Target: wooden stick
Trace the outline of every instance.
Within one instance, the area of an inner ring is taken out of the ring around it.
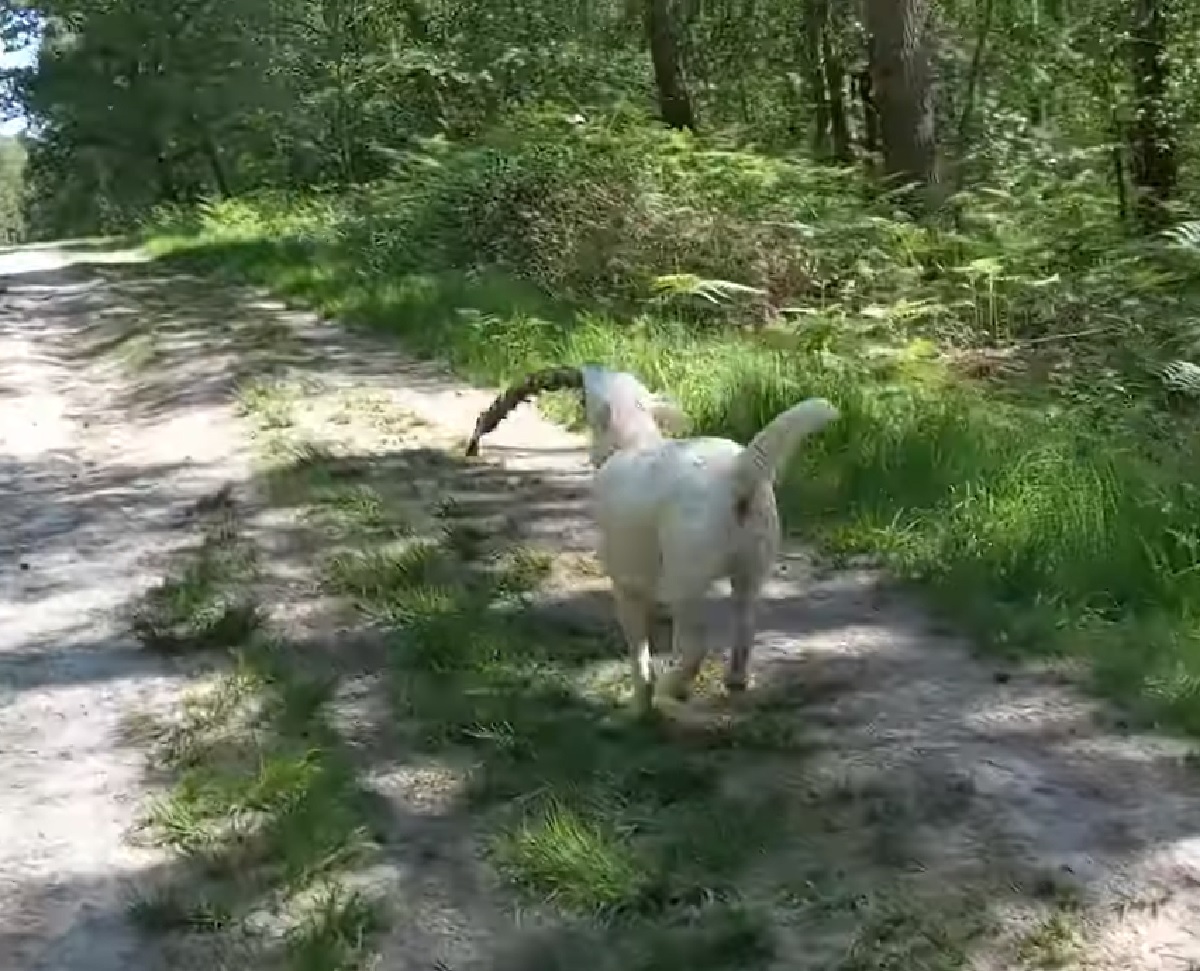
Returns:
[[[548,391],[569,388],[583,388],[583,379],[581,370],[572,366],[546,369],[529,374],[524,380],[503,392],[479,418],[466,449],[466,455],[470,457],[477,456],[480,438],[496,428],[501,421],[523,401],[532,396]]]

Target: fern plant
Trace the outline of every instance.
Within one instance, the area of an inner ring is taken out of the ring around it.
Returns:
[[[656,296],[661,300],[668,300],[680,298],[700,298],[714,305],[728,304],[740,297],[761,298],[766,296],[766,291],[760,288],[721,279],[706,279],[694,274],[683,273],[657,276],[652,280],[652,288]]]

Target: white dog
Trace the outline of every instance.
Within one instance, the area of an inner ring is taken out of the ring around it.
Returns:
[[[582,388],[594,466],[593,501],[600,538],[599,556],[613,585],[616,612],[630,652],[637,703],[644,713],[652,707],[654,676],[649,640],[656,606],[666,605],[673,621],[672,648],[677,661],[669,691],[684,700],[707,653],[702,615],[703,602],[717,579],[729,578],[733,592],[734,640],[725,678],[728,691],[744,691],[755,632],[755,606],[778,552],[781,536],[772,483],[801,440],[839,417],[836,409],[825,399],[807,399],[777,416],[744,448],[731,440],[715,438],[667,439],[662,430],[681,431],[687,420],[677,405],[651,394],[634,375],[591,366],[538,372],[499,398],[478,422],[467,454],[475,454],[479,440],[527,395],[553,388]]]

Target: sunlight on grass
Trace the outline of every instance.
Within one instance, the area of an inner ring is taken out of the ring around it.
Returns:
[[[878,913],[912,881],[909,829],[919,824],[920,806],[892,791],[897,780],[859,791],[812,785],[821,752],[797,693],[745,708],[725,706],[721,690],[704,695],[712,713],[698,719],[638,719],[630,706],[628,675],[618,635],[545,612],[542,593],[559,566],[550,552],[524,546],[474,499],[498,495],[511,473],[473,462],[469,478],[455,455],[432,453],[418,436],[367,461],[322,439],[307,440],[295,425],[277,425],[258,440],[265,493],[311,531],[311,577],[374,642],[389,759],[429,759],[459,772],[446,811],[463,826],[508,906],[528,908],[577,928],[618,967],[662,971],[684,966],[714,971],[767,967],[780,953],[788,927],[855,953],[856,969],[908,954],[937,968],[950,967],[968,941],[964,928],[986,924],[981,903],[943,918],[936,905],[857,938],[851,897],[824,907],[792,906],[782,892],[797,867],[824,866],[822,897],[831,901],[846,869],[869,884],[858,896]],[[274,634],[261,607],[262,622],[221,644],[229,663],[169,721],[132,726],[172,784],[146,814],[144,836],[173,849],[185,867],[164,886],[148,887],[131,904],[131,916],[154,933],[212,937],[245,931],[278,905],[286,928],[271,938],[281,964],[292,970],[368,967],[393,902],[358,895],[350,876],[395,850],[358,778],[363,766],[341,741],[337,667],[310,669],[297,648]],[[207,537],[156,594],[162,621],[199,623],[214,590],[254,590],[259,557],[246,541],[235,509],[219,510],[200,524]],[[242,397],[247,416],[262,428],[295,400],[280,384]],[[383,402],[352,409],[338,436],[368,425],[380,436],[404,421]],[[534,951],[522,969],[553,960],[551,951]],[[594,675],[600,667],[620,673],[606,681]]]
[[[1079,927],[1069,914],[1060,910],[1052,914],[1026,935],[1020,941],[1019,956],[1029,967],[1048,971],[1076,966],[1082,954],[1082,945]]]
[[[229,514],[223,513],[205,527],[205,536],[198,550],[178,571],[151,587],[134,606],[130,615],[130,629],[140,643],[149,650],[170,654],[235,647],[247,642],[263,625],[263,614],[246,586],[256,570],[254,551],[229,531],[236,528]]]
[[[261,428],[268,431],[289,428],[293,423],[294,393],[291,388],[278,382],[255,378],[241,383],[236,392],[236,400],[239,408],[243,414],[253,416]]]
[[[567,325],[514,309],[512,282],[486,276],[468,280],[451,272],[372,280],[324,272],[318,284],[290,261],[284,238],[258,237],[243,261],[214,228],[212,237],[191,238],[187,244],[212,267],[233,266],[243,275],[315,302],[326,311],[352,303],[350,318],[400,336],[415,352],[447,359],[463,374],[488,382],[510,380],[531,367],[548,363],[595,361],[632,369],[680,399],[698,431],[746,440],[772,416],[804,395],[824,395],[836,402],[844,417],[829,433],[807,444],[781,488],[780,503],[790,527],[818,540],[833,554],[876,553],[900,576],[927,585],[937,603],[981,639],[1009,656],[1081,651],[1097,661],[1097,686],[1153,719],[1200,732],[1200,636],[1191,612],[1200,600],[1200,575],[1192,567],[1200,545],[1195,533],[1200,497],[1183,476],[1168,475],[1140,456],[1137,441],[1115,442],[1052,407],[1006,403],[964,386],[912,376],[902,358],[892,367],[825,353],[774,349],[735,336],[689,332],[669,322],[646,319],[631,327],[597,314],[581,315]],[[548,403],[556,417],[571,419],[579,406],[565,401]],[[1127,654],[1124,675],[1113,677],[1113,657]]]
[[[146,809],[142,830],[146,839],[175,851],[187,866],[173,883],[141,890],[130,903],[131,919],[157,933],[209,933],[248,926],[265,911],[284,909],[319,880],[331,885],[325,905],[303,911],[287,944],[287,969],[354,968],[365,955],[368,904],[364,897],[338,898],[336,876],[368,855],[373,846],[355,774],[326,718],[333,683],[295,669],[290,645],[276,640],[267,623],[267,612],[255,601],[256,552],[241,532],[236,506],[227,500],[198,520],[205,539],[165,581],[150,589],[132,615],[133,632],[149,650],[220,650],[232,666],[191,692],[174,718],[160,722],[144,718],[132,730],[151,747],[150,763],[172,781],[168,789]]]
[[[315,562],[324,594],[339,598],[380,641],[391,736],[406,753],[467,766],[455,797],[486,862],[524,905],[574,922],[622,968],[668,971],[683,966],[721,971],[766,966],[798,938],[829,949],[825,965],[842,971],[919,966],[944,971],[963,966],[979,938],[996,938],[989,909],[1007,890],[978,873],[979,887],[929,887],[917,834],[949,800],[962,812],[973,792],[914,793],[901,772],[859,786],[824,781],[820,727],[806,719],[803,692],[742,710],[724,705],[721,691],[705,692],[705,718],[632,718],[620,639],[563,623],[543,611],[539,598],[556,565],[544,551],[524,548],[506,518],[471,512],[470,489],[502,494],[486,465],[474,464],[468,484],[455,455],[429,452],[404,414],[379,396],[343,394],[331,420],[337,437],[313,441],[272,415],[288,412],[260,385],[242,401],[265,435],[270,493],[320,535]],[[804,346],[780,348],[649,318],[628,323],[585,312],[565,321],[510,280],[445,272],[371,277],[330,257],[315,270],[314,241],[293,249],[260,235],[229,250],[201,249],[201,258],[402,338],[418,352],[448,359],[469,376],[504,381],[539,363],[597,360],[632,368],[685,404],[697,432],[746,438],[799,397],[820,393],[836,401],[845,417],[836,430],[807,446],[779,493],[789,525],[821,540],[834,555],[873,551],[905,579],[920,581],[996,650],[1015,655],[1071,650],[1095,658],[1097,672],[1121,657],[1144,677],[1147,657],[1117,646],[1149,630],[1141,608],[1151,598],[1175,611],[1154,643],[1171,644],[1193,582],[1176,560],[1155,569],[1143,539],[1185,509],[1158,502],[1173,486],[1151,476],[1135,450],[1115,452],[1088,429],[1048,410],[998,403],[949,379],[939,362],[900,356],[883,365]],[[1163,704],[1166,691],[1187,681],[1176,672],[1153,691],[1111,678],[1109,690],[1187,723],[1188,701]],[[388,440],[365,461],[340,445],[366,427]],[[284,748],[276,771],[299,791],[308,791],[306,767]],[[198,796],[173,824],[183,832],[202,830]],[[562,396],[543,404],[560,419],[578,420],[578,403]],[[1084,628],[1110,634],[1109,646],[1075,640]],[[212,782],[222,797],[246,806],[246,797]],[[353,934],[313,932],[313,941],[342,941]],[[316,879],[327,870],[315,862],[299,871]]]
[[[328,686],[303,681],[276,652],[283,649],[259,642],[243,649],[239,669],[192,698],[183,718],[167,727],[154,748],[156,762],[177,777],[172,789],[149,808],[144,826],[151,839],[178,852],[193,867],[192,876],[134,904],[139,921],[163,930],[234,925],[252,918],[275,896],[282,902],[366,857],[372,846],[355,777],[323,717]]]
[[[639,864],[639,858],[627,840],[600,823],[582,818],[569,808],[552,803],[536,816],[524,820],[498,837],[492,848],[499,866],[520,885],[566,909],[596,914],[635,908],[647,890],[651,875]]]
[[[847,859],[858,850],[843,846],[834,818],[876,819],[882,795],[832,793],[800,806],[790,805],[776,784],[727,788],[723,780],[764,760],[787,759],[789,777],[816,751],[797,712],[780,700],[772,710],[733,712],[684,729],[666,718],[646,724],[632,715],[627,690],[615,693],[591,677],[597,663],[624,665],[617,640],[560,625],[539,611],[537,592],[555,565],[546,552],[481,536],[467,544],[457,526],[471,502],[435,502],[435,516],[398,541],[379,532],[378,523],[394,517],[418,482],[396,480],[387,466],[350,465],[332,489],[327,483],[343,461],[333,455],[297,463],[283,491],[337,545],[320,570],[325,590],[352,602],[362,619],[386,636],[392,730],[415,751],[471,764],[461,796],[485,857],[505,883],[532,905],[588,922],[624,967],[661,971],[684,966],[723,971],[764,966],[776,951],[773,877],[754,895],[746,889],[750,874],[779,866],[774,857],[824,843],[821,855]],[[420,465],[430,496],[463,486],[452,461]],[[893,864],[868,857],[869,866],[886,868],[877,892],[892,895]],[[484,495],[495,489],[486,471],[475,467],[472,482]],[[804,916],[815,924],[841,921],[845,911]],[[334,520],[328,513],[348,506],[369,512]],[[947,926],[944,945],[950,954],[959,940]],[[286,467],[272,473],[281,484],[290,476]],[[297,444],[296,455],[321,454]]]

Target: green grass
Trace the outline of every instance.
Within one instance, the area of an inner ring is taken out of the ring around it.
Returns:
[[[460,471],[453,456],[437,461],[423,451],[418,474],[400,475],[386,463],[366,463],[296,444],[274,451],[269,474],[275,494],[287,497],[331,547],[317,567],[325,590],[352,604],[363,621],[384,632],[393,723],[403,745],[436,757],[463,755],[472,766],[462,798],[475,819],[479,844],[499,875],[532,902],[604,927],[614,920],[626,930],[614,933],[639,968],[666,968],[677,955],[706,952],[704,967],[751,966],[772,953],[766,916],[725,917],[737,877],[774,839],[787,837],[763,798],[722,796],[714,790],[724,762],[737,758],[741,725],[715,728],[694,740],[695,754],[682,760],[675,740],[660,726],[630,718],[623,691],[617,699],[584,691],[587,671],[621,656],[611,639],[556,626],[536,614],[528,599],[550,572],[548,555],[482,532],[466,544],[459,506],[437,502],[430,518],[413,515],[414,496],[446,492]],[[375,407],[350,416],[379,429]],[[273,402],[250,410],[254,418],[270,418]],[[711,941],[725,941],[726,952],[709,953]],[[683,907],[703,911],[685,919]],[[747,742],[763,744],[747,729]]]
[[[552,802],[497,836],[492,848],[499,867],[531,892],[540,894],[567,910],[601,914],[636,904],[648,891],[652,877],[619,830],[570,808]]]
[[[302,921],[289,936],[286,945],[289,966],[297,971],[328,971],[332,969],[351,969],[370,966],[372,935],[382,927],[379,903],[353,891],[345,891],[338,884],[323,890],[311,905],[307,920]]]
[[[169,887],[157,892],[135,895],[130,904],[130,915],[134,923],[145,930],[154,933],[181,931],[201,933],[222,931],[234,922],[233,912],[225,902],[219,899],[211,899],[201,894],[184,895],[177,888]]]
[[[871,871],[864,899],[880,909],[902,893],[907,871],[858,835],[882,815],[899,818],[889,789],[848,793],[837,787],[796,800],[794,788],[816,751],[794,701],[776,699],[772,708],[731,711],[694,723],[638,719],[630,706],[631,687],[620,647],[610,634],[592,633],[541,612],[535,596],[553,567],[546,554],[484,531],[464,544],[461,519],[473,503],[435,503],[430,518],[414,514],[414,497],[497,488],[484,468],[461,480],[460,460],[451,454],[433,462],[417,439],[407,445],[422,461],[410,464],[402,450],[370,462],[301,444],[277,451],[270,477],[277,492],[300,510],[331,548],[319,565],[323,588],[353,605],[360,619],[383,636],[392,733],[399,750],[467,767],[457,799],[489,865],[524,905],[560,916],[597,950],[617,967],[661,971],[686,966],[720,971],[767,966],[780,952],[779,920],[795,920],[812,932],[852,935],[852,911],[846,901],[788,916],[780,894],[798,860],[829,862],[820,879],[832,899],[843,869]],[[918,934],[940,933],[933,943],[909,942],[913,954],[958,954],[965,945],[960,924],[932,912],[912,924]],[[561,940],[522,957],[521,968],[562,967]],[[864,958],[902,947],[903,928],[876,945],[872,939],[854,945]],[[984,924],[983,906],[962,927]],[[349,420],[377,425],[365,409]],[[352,429],[340,424],[334,436],[352,438]],[[895,837],[910,815],[891,822]],[[294,463],[277,456],[304,455]]]
[[[523,949],[511,967],[734,971],[802,958],[815,968],[960,967],[977,944],[997,939],[991,908],[1015,890],[981,869],[948,884],[923,866],[919,830],[935,818],[949,828],[968,811],[974,794],[954,786],[953,806],[937,782],[914,791],[909,778],[881,767],[866,782],[853,777],[805,707],[823,702],[811,685],[730,706],[708,696],[715,665],[703,674],[695,717],[636,718],[625,657],[614,630],[543,608],[540,598],[571,564],[517,542],[487,503],[512,489],[512,474],[440,449],[436,434],[387,404],[360,396],[327,410],[332,396],[278,380],[268,393],[238,396],[258,443],[257,494],[298,527],[299,561],[334,610],[338,630],[354,629],[344,669],[340,638],[314,657],[305,644],[282,640],[270,624],[271,563],[249,542],[236,500],[211,502],[195,517],[203,539],[151,596],[146,631],[200,631],[175,649],[227,665],[168,722],[136,725],[171,787],[147,815],[147,834],[177,853],[179,871],[131,902],[131,914],[147,930],[218,943],[276,917],[264,960],[291,969],[366,967],[398,942],[378,932],[402,899],[375,899],[359,883],[394,861],[412,866],[411,851],[391,825],[389,783],[416,797],[402,766],[432,767],[447,786],[435,832],[466,838],[485,865],[489,906],[522,917],[499,935]],[[205,610],[233,590],[255,606],[259,624],[221,642],[206,634]],[[339,694],[339,674],[362,675],[366,661],[374,704],[360,708]],[[341,741],[347,724],[354,731],[353,749]],[[370,771],[370,796],[358,780]]]
[[[142,827],[146,839],[176,852],[180,873],[158,886],[144,888],[130,903],[131,918],[148,932],[206,934],[248,927],[265,912],[285,915],[291,920],[282,967],[295,971],[357,968],[365,958],[368,932],[379,924],[373,901],[341,889],[340,875],[369,857],[374,844],[370,816],[354,770],[326,716],[334,682],[298,666],[294,647],[271,632],[266,609],[255,599],[258,553],[245,536],[238,506],[226,496],[195,515],[203,540],[134,610],[133,632],[146,649],[210,657],[225,669],[187,697],[177,717],[160,723],[144,719],[135,733],[151,745],[151,766],[169,780],[167,792],[148,807]],[[308,900],[316,886],[319,903]]]
[[[265,431],[288,428],[293,422],[291,402],[286,389],[273,382],[258,377],[242,383],[237,391],[236,400],[241,413],[254,415],[259,426]]]
[[[699,431],[746,439],[770,417],[802,396],[822,394],[836,402],[845,418],[806,445],[780,492],[787,524],[835,555],[866,552],[878,555],[895,575],[925,587],[932,599],[984,645],[1012,658],[1064,654],[1089,659],[1097,688],[1153,722],[1200,733],[1200,653],[1194,605],[1199,603],[1200,501],[1187,455],[1169,456],[1113,419],[1101,431],[1050,400],[1003,397],[961,384],[919,354],[875,363],[865,355],[775,349],[735,335],[695,331],[663,319],[618,320],[597,311],[569,311],[512,279],[443,272],[365,271],[376,264],[352,234],[336,235],[328,217],[264,209],[263,224],[236,228],[213,217],[192,236],[153,238],[155,249],[208,270],[255,281],[348,322],[398,337],[417,354],[444,359],[474,381],[504,383],[530,368],[553,362],[597,361],[630,369],[678,396]]]
[[[149,589],[131,610],[130,623],[133,634],[147,648],[164,654],[182,654],[213,649],[231,648],[246,643],[264,624],[258,604],[247,593],[247,584],[256,573],[255,550],[238,536],[235,514],[223,503],[206,527],[198,548],[176,571]]]

